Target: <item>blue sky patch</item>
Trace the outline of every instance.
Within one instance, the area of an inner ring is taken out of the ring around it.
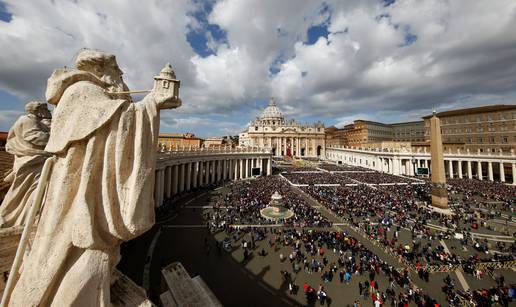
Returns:
[[[187,41],[197,54],[202,57],[206,57],[217,53],[209,45],[209,34],[216,44],[228,43],[227,38],[227,33],[216,24],[209,24],[208,17],[213,8],[213,4],[209,2],[203,2],[202,5],[199,5],[199,9],[190,13],[191,16],[198,22],[201,27],[199,30],[189,26],[186,36]]]
[[[0,20],[4,22],[10,22],[12,19],[12,14],[9,12],[8,11],[5,2],[1,1],[0,2]]]
[[[322,25],[318,25],[310,27],[307,32],[307,40],[305,43],[309,45],[313,45],[320,37],[325,37],[327,40],[329,33],[327,24],[320,24]]]

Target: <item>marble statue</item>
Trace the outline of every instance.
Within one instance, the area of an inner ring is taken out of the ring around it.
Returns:
[[[49,155],[44,149],[48,141],[50,133],[50,121],[51,115],[46,103],[36,101],[32,101],[27,103],[25,107],[26,115],[22,115],[13,125],[8,134],[6,146],[6,151],[15,156],[12,172],[6,178],[11,184],[10,188],[0,206],[0,228],[4,228],[22,225],[25,223],[26,214],[32,202],[33,195],[45,160]]]
[[[139,102],[133,103],[114,55],[94,50],[82,50],[75,60],[75,69],[56,69],[48,81],[46,95],[48,102],[56,105],[53,115],[50,137],[45,149],[57,158],[52,170],[38,225],[30,252],[23,262],[23,268],[10,297],[9,306],[110,306],[110,284],[112,272],[119,259],[119,247],[122,242],[135,238],[148,230],[154,223],[154,207],[153,198],[155,165],[160,109],[180,107],[181,103],[179,97],[168,92],[152,91]]]

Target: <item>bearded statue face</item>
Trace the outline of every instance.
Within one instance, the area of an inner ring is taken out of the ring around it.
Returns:
[[[108,85],[107,91],[111,92],[117,92],[128,91],[128,87],[124,82],[122,77],[123,73],[120,69],[117,63],[114,55],[100,51],[86,49],[79,53],[76,60],[76,68],[82,70],[87,71],[93,74]]]
[[[115,60],[113,60],[100,67],[96,66],[100,69],[96,74],[99,78],[110,86],[109,90],[112,92],[128,91],[128,88],[124,81],[122,77],[123,73],[118,66]]]

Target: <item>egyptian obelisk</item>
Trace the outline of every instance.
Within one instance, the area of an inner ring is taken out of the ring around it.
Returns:
[[[433,206],[441,209],[448,209],[448,200],[446,186],[445,188],[446,183],[444,163],[442,139],[441,135],[440,120],[436,115],[435,109],[430,120],[430,136],[431,158],[431,169],[432,189],[431,193],[432,203]]]

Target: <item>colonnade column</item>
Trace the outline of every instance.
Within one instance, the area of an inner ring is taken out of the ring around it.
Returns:
[[[185,173],[185,164],[181,164],[179,174],[180,172],[179,179],[179,193],[182,193],[184,191],[185,183],[184,185]]]
[[[449,178],[453,179],[453,161],[451,160],[449,160]]]
[[[233,180],[234,178],[234,167],[233,163],[234,161],[235,160],[231,159],[229,161],[228,159],[229,166],[228,175],[230,180]]]
[[[504,163],[502,162],[500,162],[499,165],[500,180],[501,182],[505,182],[505,176]]]
[[[244,177],[244,161],[243,159],[239,159],[239,165],[240,175],[239,179],[243,179]]]
[[[198,187],[198,180],[199,172],[198,174],[199,166],[199,162],[194,162],[193,165],[193,187],[194,189]]]
[[[467,163],[467,171],[468,179],[472,179],[473,178],[472,173],[472,165],[471,161],[468,160]]]
[[[178,192],[178,165],[173,165],[172,168],[172,195],[176,195]]]
[[[211,161],[211,178],[210,183],[212,183],[212,184],[216,182],[216,161]]]
[[[172,175],[172,171],[171,166],[167,166],[165,170],[165,194],[167,198],[169,198],[171,197],[171,193],[172,179],[171,181]]]
[[[155,207],[157,207],[161,206],[162,190],[161,184],[162,170],[159,169],[155,171],[155,189],[154,193]]]
[[[482,173],[482,166],[480,161],[478,161],[477,164],[477,176],[479,180],[480,180],[484,179],[481,177],[483,176]]]
[[[267,173],[268,177],[270,175],[272,175],[272,158],[269,158],[267,161]],[[304,150],[306,151],[306,149]],[[306,152],[304,153],[306,154]]]
[[[227,180],[227,172],[228,174],[227,169],[227,160],[225,159],[224,158],[222,166],[223,170],[223,174],[222,176],[224,181]]]
[[[463,178],[462,167],[462,162],[460,159],[458,162],[458,178],[462,179]]]
[[[185,164],[186,170],[186,184],[185,189],[186,191],[190,191],[191,185],[191,169],[192,163],[189,162]]]
[[[488,179],[489,181],[493,181],[494,180],[493,176],[493,172],[492,163],[490,160],[488,163]]]
[[[198,178],[199,182],[199,186],[202,187],[204,184],[204,163],[203,161],[199,161],[199,174]]]

